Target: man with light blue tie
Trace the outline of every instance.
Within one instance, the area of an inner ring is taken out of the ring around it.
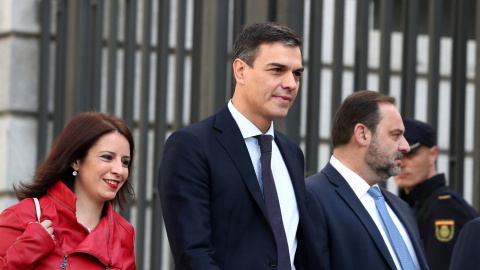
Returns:
[[[374,91],[358,91],[347,97],[336,112],[332,122],[332,142],[334,150],[329,163],[318,173],[306,179],[307,188],[312,192],[323,214],[312,214],[312,220],[323,237],[317,240],[329,246],[330,269],[428,269],[424,254],[423,246],[411,208],[402,200],[393,194],[378,186],[379,183],[400,172],[401,157],[410,150],[408,144],[403,135],[405,131],[401,116],[396,107],[394,98]]]

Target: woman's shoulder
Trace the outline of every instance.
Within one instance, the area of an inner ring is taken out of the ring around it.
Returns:
[[[34,202],[32,198],[26,198],[4,210],[4,212],[12,212],[18,214],[23,213],[21,214],[25,213],[25,212],[34,214],[35,212],[35,206]]]
[[[37,214],[35,204],[33,198],[25,198],[16,204],[6,209],[2,212],[1,216],[7,216],[12,219],[12,216],[16,216],[20,220],[26,222],[32,222],[37,221]],[[49,215],[49,216],[56,215],[58,210],[53,202],[47,194],[37,199],[39,200],[40,212],[42,216]]]
[[[28,222],[33,222],[37,220],[36,216],[36,212],[34,202],[32,198],[26,198],[14,205],[9,207],[2,212],[0,216],[0,223],[6,222],[10,223],[14,222],[17,226],[21,226],[25,227]]]

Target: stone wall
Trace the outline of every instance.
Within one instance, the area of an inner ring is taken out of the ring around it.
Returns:
[[[39,9],[40,1],[32,0],[1,0],[0,5],[0,130],[0,211],[17,202],[12,190],[12,185],[21,181],[30,181],[36,167],[37,143],[37,126],[36,113],[38,109],[39,53],[39,36],[40,30]]]

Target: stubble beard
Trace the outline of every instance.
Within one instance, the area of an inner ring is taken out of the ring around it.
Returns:
[[[365,158],[365,161],[367,165],[379,178],[386,181],[389,177],[398,175],[401,171],[401,167],[395,165],[395,160],[404,156],[401,152],[397,153],[394,157],[390,157],[386,152],[382,150],[376,137],[374,136],[371,143],[368,148]]]

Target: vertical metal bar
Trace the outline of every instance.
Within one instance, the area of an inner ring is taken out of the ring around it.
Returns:
[[[296,143],[300,145],[301,137],[300,139],[301,107],[301,102],[299,96],[297,96],[297,101],[295,101],[289,110],[287,115],[284,120],[285,126],[285,130],[282,131],[292,140]],[[288,26],[297,33],[298,36],[303,37],[304,31],[303,32],[304,25],[303,21],[304,15],[304,0],[289,0],[288,5],[289,5],[288,22]],[[316,14],[312,13],[311,16],[317,16],[322,17],[322,12]],[[305,91],[305,87],[301,85],[299,91]],[[316,49],[320,50],[320,46]]]
[[[118,1],[110,1],[110,15],[109,28],[110,32],[109,35],[108,48],[109,52],[108,57],[108,66],[107,89],[107,112],[114,115],[116,104],[116,94],[117,62],[118,36]]]
[[[233,0],[233,23],[232,30],[233,34],[232,47],[235,40],[235,38],[239,35],[242,30],[246,20],[246,0]],[[232,97],[235,87],[235,80],[234,76],[231,76],[231,80],[226,84],[231,83],[230,92],[226,92],[228,97]],[[231,54],[230,56],[229,54],[230,58],[231,60]]]
[[[380,32],[381,30],[380,44],[379,83],[379,92],[384,94],[389,95],[390,91],[391,61],[391,44],[392,22],[392,0],[381,0],[380,3]],[[381,182],[380,186],[384,188],[386,187],[386,182]]]
[[[176,65],[176,88],[175,117],[175,129],[179,129],[184,126],[183,121],[184,100],[185,92],[184,80],[185,66],[185,42],[186,20],[186,0],[179,0],[178,3],[177,35]]]
[[[88,94],[89,92],[88,109],[91,110],[99,111],[101,106],[101,89],[100,85],[101,79],[102,57],[102,46],[104,7],[104,1],[100,0],[92,0],[90,8],[92,14],[91,19],[91,26],[90,30],[91,35],[90,40],[90,58],[88,70],[89,74],[89,85],[87,90]]]
[[[76,58],[78,61],[78,78],[77,82],[78,84],[75,89],[77,95],[78,107],[78,112],[82,112],[89,109],[88,98],[90,82],[91,78],[89,72],[88,73],[90,58],[89,60],[89,56],[91,52],[90,41],[90,37],[89,33],[92,26],[91,18],[90,13],[90,0],[86,1],[82,1],[76,2],[77,6],[79,9],[79,22],[77,26],[78,28],[78,39],[79,43],[78,50],[76,53]]]
[[[391,53],[391,44],[392,22],[392,0],[382,0],[380,4],[381,13],[380,18],[380,27],[381,31],[380,44],[380,61],[379,68],[380,66],[379,77],[379,92],[389,95],[390,91],[391,61],[390,57]]]
[[[355,55],[354,84],[354,91],[362,90],[366,89],[367,85],[368,46],[369,37],[368,32],[369,7],[371,0],[358,0],[357,3],[356,33],[355,36]]]
[[[289,0],[288,3],[289,7],[288,12],[288,25],[298,36],[303,37],[304,33],[304,24],[303,20],[304,14],[304,10],[305,0]],[[314,15],[322,16],[322,13],[316,14],[311,13],[311,16],[316,16]]]
[[[343,46],[344,42],[343,38],[344,34],[344,18],[345,0],[335,0],[334,37],[333,49],[332,86],[332,94],[331,113],[332,119],[337,109],[341,103],[343,87],[342,89],[343,64]]]
[[[216,49],[218,53],[215,58],[215,107],[215,111],[216,111],[223,107],[227,99],[226,95],[227,77],[227,73],[226,64],[228,61],[228,16],[225,15],[230,13],[228,13],[228,1],[217,1],[217,12],[216,16],[217,20],[216,39],[215,43]]]
[[[134,126],[133,114],[134,100],[134,91],[135,93],[134,84],[135,74],[136,30],[136,12],[137,0],[126,0],[126,10],[124,50],[124,83],[123,106],[123,119],[128,127],[133,130]]]
[[[274,22],[277,21],[277,4],[278,0],[269,0],[268,3],[268,21]]]
[[[234,0],[233,24],[233,33],[234,37],[238,36],[238,35],[241,31],[242,30],[245,23],[245,13],[246,5],[245,0]]]
[[[66,33],[68,17],[68,10],[69,4],[68,0],[58,0],[57,26],[56,43],[55,70],[55,74],[54,117],[54,127],[53,136],[56,137],[60,134],[63,128],[65,120],[65,95],[66,59],[66,48],[67,44],[66,39]]]
[[[170,0],[159,0],[159,10],[157,50],[156,98],[155,103],[154,141],[154,170],[153,175],[157,177],[158,169],[161,159],[167,130],[166,120],[167,98],[168,70],[168,59],[169,49],[168,44],[170,13]],[[152,249],[151,264],[151,269],[159,269],[161,264],[161,258],[163,238],[162,235],[164,227],[158,192],[158,186],[157,181],[153,181],[152,222]]]
[[[39,101],[38,134],[37,141],[38,145],[37,160],[37,166],[47,152],[48,117],[49,93],[50,63],[50,42],[51,20],[50,14],[51,10],[51,0],[42,0],[41,5],[41,30],[40,59],[39,82]]]
[[[308,119],[306,144],[305,151],[306,175],[311,175],[318,172],[318,148],[319,142],[320,110],[320,99],[322,59],[322,32],[323,10],[323,0],[320,0],[311,2],[310,25],[310,35],[308,47],[309,53],[309,65],[307,109],[307,119]]]
[[[124,76],[123,101],[123,119],[125,123],[133,132],[134,128],[134,121],[133,117],[134,111],[134,96],[135,90],[134,85],[135,73],[136,31],[136,12],[137,0],[126,0],[125,28],[124,47],[124,68],[123,66]],[[130,219],[130,204],[126,210],[120,211],[120,214],[127,219]]]
[[[191,87],[192,91],[191,96],[191,110],[190,117],[192,124],[200,120],[200,102],[194,102],[200,100],[200,94],[201,72],[202,64],[201,59],[203,26],[202,28],[203,12],[203,0],[198,0],[193,2],[194,7],[193,8],[194,12],[193,33],[192,58],[192,80]]]
[[[473,190],[480,190],[480,136],[477,135],[480,134],[480,106],[476,105],[474,111],[475,109],[474,126],[474,134],[477,134],[474,137],[474,177]],[[480,16],[476,16],[475,21],[475,38],[477,46],[476,47],[476,58],[475,95],[475,104],[480,104]],[[473,192],[473,205],[477,211],[480,211],[480,194],[477,192]],[[476,14],[480,14],[480,0],[476,0]]]
[[[418,1],[403,1],[403,25],[404,29],[403,34],[403,48],[402,71],[402,80],[401,91],[402,95],[401,110],[403,116],[414,118],[415,114],[415,104],[416,82],[417,44],[418,12]]]
[[[438,113],[439,91],[439,82],[440,78],[439,74],[440,56],[440,40],[442,21],[442,4],[443,0],[430,0],[429,13],[429,58],[428,89],[428,122],[438,131]]]
[[[146,200],[147,170],[148,150],[149,116],[150,75],[151,39],[152,17],[152,0],[144,0],[143,25],[142,59],[141,68],[141,89],[139,140],[139,158],[142,162],[139,163],[139,169],[136,193],[137,203],[137,215],[136,219],[137,223],[136,238],[137,239],[135,248],[136,254],[136,264],[139,269],[144,269],[145,246],[145,238]]]
[[[464,159],[465,153],[465,142],[464,138],[465,128],[465,121],[466,75],[466,61],[467,39],[467,30],[468,32],[467,22],[469,22],[468,15],[469,6],[470,1],[465,0],[454,1],[453,15],[453,41],[452,64],[451,97],[451,111],[452,115],[450,128],[451,132],[450,141],[450,152],[449,175],[450,182],[452,187],[463,194]]]

